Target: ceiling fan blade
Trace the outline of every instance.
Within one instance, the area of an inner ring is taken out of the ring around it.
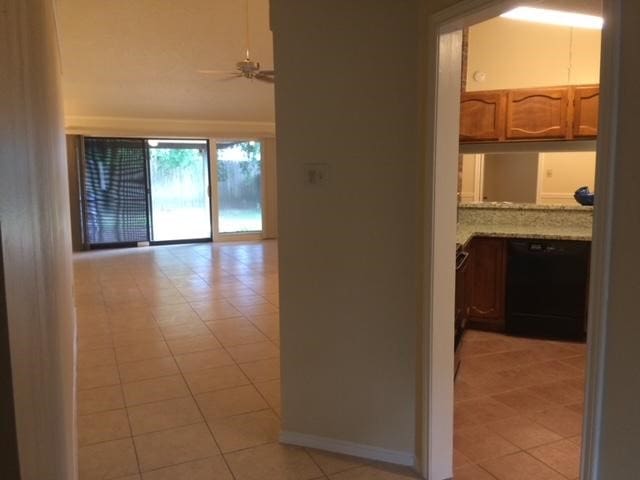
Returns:
[[[275,71],[273,70],[260,70],[260,74],[263,74],[273,76],[275,75]]]
[[[222,78],[219,78],[215,81],[222,82],[244,77],[244,75],[239,73],[236,73],[232,74]]]
[[[220,74],[228,74],[237,73],[232,70],[197,70],[197,73],[206,74],[215,74],[213,75]]]
[[[264,74],[263,72],[260,72],[255,74],[253,78],[257,80],[272,84],[276,82],[274,76]]]

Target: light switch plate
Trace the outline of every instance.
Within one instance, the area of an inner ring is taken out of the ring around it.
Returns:
[[[329,179],[329,165],[325,163],[308,163],[304,165],[304,184],[308,186],[315,187],[324,186],[328,183]]]

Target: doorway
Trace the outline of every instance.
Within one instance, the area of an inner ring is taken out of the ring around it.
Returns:
[[[430,18],[428,84],[435,86],[428,96],[427,115],[427,141],[435,147],[427,152],[427,165],[431,166],[426,176],[428,224],[434,234],[425,242],[428,276],[425,303],[427,307],[424,331],[429,332],[423,358],[426,369],[424,377],[422,447],[419,465],[424,477],[437,480],[451,478],[453,445],[453,348],[451,319],[454,308],[454,275],[452,261],[456,235],[455,223],[457,171],[459,148],[458,143],[461,79],[462,28],[496,16],[514,6],[515,2],[493,1],[480,2],[465,1]],[[599,394],[595,355],[601,353],[599,332],[602,328],[599,305],[602,299],[592,293],[590,301],[587,379],[581,478],[592,479],[595,461],[593,423],[596,417]],[[606,210],[607,184],[603,179],[607,176],[609,131],[606,123],[611,112],[603,108],[600,112],[602,130],[598,139],[598,184],[602,200],[598,209]],[[607,233],[604,221],[596,215],[594,225],[591,270],[591,292],[599,285],[604,269],[601,240]],[[610,32],[605,30],[603,45],[602,91],[601,102],[606,105],[612,93],[606,88],[613,76],[611,62],[614,42]]]

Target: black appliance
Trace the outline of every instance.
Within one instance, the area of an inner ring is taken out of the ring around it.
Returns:
[[[467,261],[469,253],[463,250],[460,245],[456,245],[456,274],[455,297],[455,320],[454,343],[454,379],[458,371],[461,362],[460,353],[463,337],[467,319],[467,304],[465,295],[465,275],[467,268]]]
[[[581,340],[585,338],[587,309],[587,297],[589,270],[590,242],[572,241],[551,241],[511,240],[508,245],[506,301],[506,329],[509,334],[575,340]]]

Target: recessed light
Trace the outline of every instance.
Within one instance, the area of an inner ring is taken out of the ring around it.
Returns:
[[[603,18],[596,16],[564,11],[543,9],[530,7],[518,7],[501,15],[501,17],[517,20],[556,25],[592,29],[601,29],[603,25]]]

